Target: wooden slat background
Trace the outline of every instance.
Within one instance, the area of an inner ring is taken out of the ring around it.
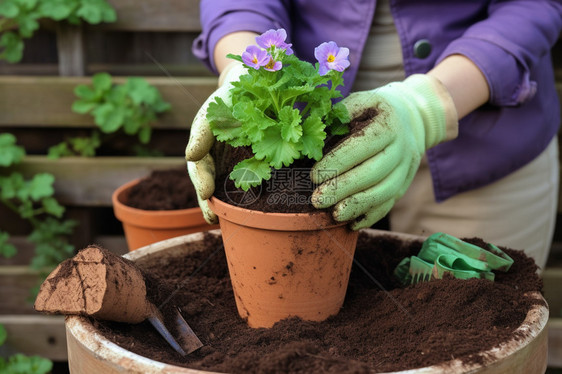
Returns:
[[[98,28],[110,30],[133,31],[144,31],[161,32],[172,31],[197,32],[200,30],[199,13],[199,1],[195,0],[145,0],[141,1],[135,0],[107,0],[116,9],[117,15],[117,20],[115,23],[100,25]]]
[[[77,98],[74,93],[74,88],[79,84],[90,84],[90,77],[60,77],[44,76],[38,77],[26,76],[0,76],[0,126],[53,127],[94,127],[92,116],[74,113],[71,109],[73,103]],[[151,77],[146,79],[160,91],[164,100],[168,101],[172,106],[173,110],[167,112],[153,125],[155,129],[174,129],[187,130],[197,110],[216,87],[216,78],[206,77]],[[119,84],[125,81],[125,77],[117,77],[113,80]]]

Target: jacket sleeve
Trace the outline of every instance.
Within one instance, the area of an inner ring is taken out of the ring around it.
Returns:
[[[193,54],[202,61],[213,72],[217,73],[213,57],[213,53],[216,43],[227,34],[238,31],[253,31],[261,34],[269,29],[284,28],[290,36],[289,4],[288,0],[236,0],[200,0],[200,16],[202,32],[195,40],[192,47]]]
[[[562,29],[562,5],[559,0],[494,0],[488,5],[488,18],[473,25],[459,38],[450,43],[438,59],[439,61],[452,54],[462,54],[472,60],[483,72],[488,82],[490,89],[490,104],[502,106],[515,106],[523,103],[532,98],[536,91],[536,82],[532,81],[531,72],[538,61],[547,55],[559,36]]]

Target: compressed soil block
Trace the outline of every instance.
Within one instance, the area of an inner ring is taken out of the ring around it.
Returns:
[[[221,237],[207,233],[202,241],[191,244],[202,249],[186,256],[178,249],[150,255],[135,261],[143,270],[147,285],[148,297],[168,316],[176,305],[205,346],[187,357],[182,357],[172,350],[147,322],[136,325],[90,320],[99,332],[118,345],[139,355],[161,362],[211,372],[242,373],[362,373],[389,372],[430,366],[457,359],[468,365],[495,361],[490,350],[511,339],[525,338],[524,333],[514,337],[514,332],[525,319],[530,309],[545,301],[535,296],[542,288],[542,281],[537,275],[535,262],[519,250],[501,248],[515,261],[508,273],[497,273],[495,282],[482,279],[459,280],[450,278],[401,287],[393,277],[392,271],[402,258],[418,254],[422,241],[403,241],[393,236],[372,236],[361,233],[344,305],[339,314],[323,322],[306,322],[294,317],[277,323],[270,329],[251,329],[238,315],[230,282]],[[473,244],[483,244],[482,239],[466,239]]]

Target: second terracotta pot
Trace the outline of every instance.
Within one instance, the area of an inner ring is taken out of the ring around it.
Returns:
[[[136,179],[125,184],[116,189],[112,196],[112,203],[114,211],[114,215],[121,221],[126,239],[129,251],[157,242],[175,237],[197,232],[207,231],[218,228],[218,225],[209,225],[205,220],[200,208],[196,207],[187,209],[169,210],[146,210],[134,208],[126,205],[127,199],[129,192],[133,186],[140,182],[141,179]]]
[[[213,197],[209,201],[209,206],[218,216],[236,303],[240,316],[245,319],[250,327],[271,327],[276,322],[294,315],[305,320],[320,321],[338,313],[344,300],[358,236],[358,232],[350,230],[345,223],[336,223],[328,212],[320,211],[309,213],[268,213],[241,208],[228,204]]]

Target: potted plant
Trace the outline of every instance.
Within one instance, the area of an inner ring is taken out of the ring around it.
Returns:
[[[312,186],[310,175],[300,176],[300,182],[307,184],[305,194],[294,193],[294,189],[279,188],[275,184],[290,175],[310,173],[311,163],[322,158],[324,147],[334,138],[349,131],[343,123],[346,111],[338,104],[332,104],[334,99],[342,96],[337,87],[343,84],[343,72],[349,65],[347,48],[339,48],[335,42],[323,43],[315,49],[315,56],[321,56],[316,66],[301,60],[292,53],[291,46],[285,42],[286,32],[282,29],[268,31],[256,39],[259,46],[249,46],[241,56],[228,55],[243,64],[249,69],[231,89],[232,103],[227,103],[217,96],[208,106],[207,116],[212,132],[218,141],[226,143],[224,152],[217,162],[218,175],[225,175],[226,196],[219,196],[220,190],[208,201],[210,209],[218,216],[239,314],[253,327],[270,327],[276,322],[289,316],[318,321],[338,313],[344,299],[358,234],[347,227],[346,223],[335,222],[329,212],[316,210],[310,204]],[[263,193],[260,199],[265,199],[265,209],[248,209],[248,196],[259,196],[264,181],[268,181],[268,198]],[[287,205],[297,208],[298,212],[276,209]],[[272,209],[272,203],[276,197],[283,201]],[[235,193],[243,199],[231,198]]]

